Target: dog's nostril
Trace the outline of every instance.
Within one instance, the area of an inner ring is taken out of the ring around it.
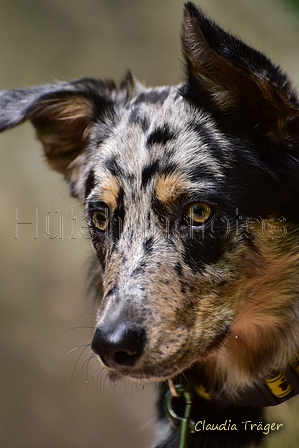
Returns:
[[[133,354],[130,354],[124,351],[119,351],[114,354],[114,358],[117,364],[120,365],[126,365],[132,361],[133,357],[137,355],[137,353]]]
[[[133,327],[128,323],[122,322],[113,326],[109,325],[98,327],[94,335],[91,347],[94,352],[101,358],[105,365],[116,368],[128,367],[132,367],[142,355],[146,341],[146,335],[144,329]]]

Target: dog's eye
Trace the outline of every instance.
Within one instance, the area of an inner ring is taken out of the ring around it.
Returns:
[[[103,211],[99,210],[98,211],[94,211],[92,214],[92,220],[95,226],[101,231],[105,231],[109,223],[109,219],[105,213]]]
[[[186,214],[191,226],[199,226],[209,219],[212,213],[212,211],[209,205],[201,203],[196,204],[189,207]]]

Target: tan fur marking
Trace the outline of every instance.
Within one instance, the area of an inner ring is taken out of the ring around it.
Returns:
[[[187,183],[184,176],[179,173],[175,173],[168,176],[163,177],[159,179],[156,188],[156,193],[158,200],[170,206],[174,203],[179,196],[187,189]]]
[[[299,266],[299,255],[298,251],[291,252],[288,247],[291,238],[291,230],[288,234],[288,241],[283,238],[286,233],[286,229],[283,223],[273,225],[273,220],[265,220],[265,234],[257,240],[260,255],[259,272],[249,271],[249,278],[244,277],[244,281],[240,280],[239,287],[235,290],[236,297],[243,297],[242,301],[238,300],[236,304],[235,321],[230,335],[226,338],[226,342],[218,353],[217,367],[220,371],[229,373],[228,382],[242,382],[242,379],[249,382],[252,375],[257,376],[263,370],[270,373],[276,369],[282,369],[289,364],[292,357],[298,349],[297,327],[293,314],[293,304],[296,299],[296,278]],[[294,335],[287,339],[287,333]],[[260,233],[256,228],[256,234]],[[234,378],[237,373],[238,379]],[[270,228],[270,232],[266,230]]]
[[[73,120],[85,118],[87,120],[91,117],[92,111],[91,102],[84,98],[80,97],[70,97],[72,98],[63,99],[59,101],[56,99],[50,99],[42,101],[41,105],[44,110],[47,117],[52,115],[55,119],[62,120]]]
[[[107,177],[99,192],[99,196],[100,200],[104,202],[108,207],[111,213],[116,209],[117,204],[117,200],[119,189],[119,184],[115,178],[111,176],[112,177]]]
[[[40,102],[33,112],[34,116],[32,122],[37,131],[37,135],[43,145],[45,154],[49,163],[52,168],[61,172],[65,173],[70,163],[82,152],[89,137],[91,128],[92,112],[92,107],[91,102],[84,98],[72,97],[59,100],[55,99],[48,99]]]

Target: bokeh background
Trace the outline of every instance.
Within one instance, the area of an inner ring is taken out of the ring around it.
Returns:
[[[91,251],[86,233],[81,227],[81,209],[74,199],[68,199],[66,186],[60,176],[46,167],[39,145],[29,124],[24,125],[0,136],[0,265],[0,448],[145,448],[152,440],[153,405],[155,397],[155,388],[130,385],[111,387],[101,374],[93,359],[89,362],[90,351],[88,347],[93,330],[95,311],[93,302],[85,298],[86,269]],[[0,89],[29,86],[82,77],[114,78],[118,83],[128,68],[142,81],[149,85],[181,82],[183,74],[180,50],[180,36],[183,8],[183,0],[0,0]],[[238,34],[247,42],[264,52],[287,71],[297,88],[299,84],[299,8],[296,0],[197,0],[198,4],[228,30]],[[298,446],[298,435],[295,431],[288,434],[284,441],[284,448]],[[292,408],[288,418],[297,420],[296,408]],[[282,446],[281,442],[273,440],[271,447]]]

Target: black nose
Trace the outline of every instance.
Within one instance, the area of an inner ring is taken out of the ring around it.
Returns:
[[[142,355],[146,341],[146,334],[144,329],[135,327],[131,324],[126,322],[121,322],[116,324],[99,326],[96,330],[91,345],[92,350],[100,357],[106,366],[119,369],[123,368],[132,367]]]

